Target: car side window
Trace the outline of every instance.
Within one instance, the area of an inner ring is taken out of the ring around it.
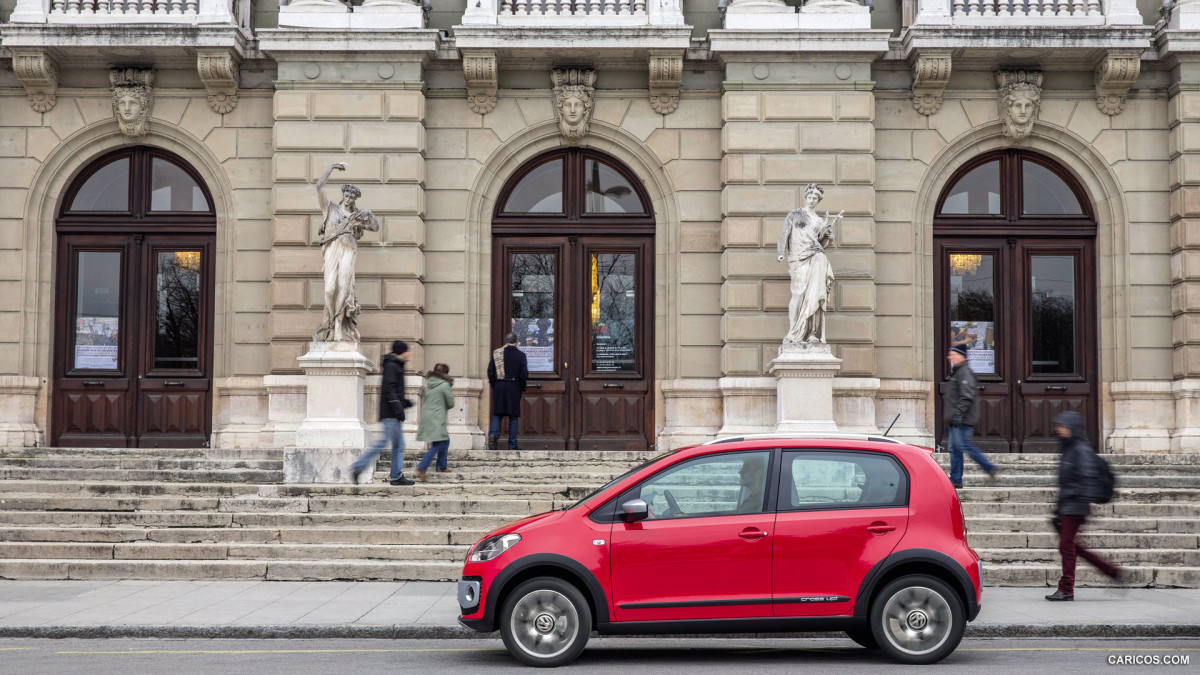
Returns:
[[[894,458],[880,453],[807,451],[803,452],[785,452],[779,504],[782,510],[808,510],[832,508],[862,508],[902,506],[907,503],[907,476]]]
[[[683,462],[649,478],[623,495],[619,502],[640,498],[648,504],[650,514],[647,520],[655,520],[752,514],[764,512],[770,451],[712,454]]]

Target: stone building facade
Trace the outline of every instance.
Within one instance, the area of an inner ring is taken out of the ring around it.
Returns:
[[[536,448],[671,448],[723,434],[768,431],[775,425],[775,382],[768,369],[787,327],[788,273],[775,256],[780,227],[811,182],[826,187],[821,209],[845,212],[828,252],[836,274],[827,336],[842,364],[833,389],[838,428],[934,443],[940,434],[938,388],[949,343],[968,339],[984,374],[987,427],[978,431],[994,451],[1043,450],[1054,411],[1078,408],[1114,452],[1195,452],[1200,440],[1200,12],[1183,3],[1164,15],[1155,0],[1047,3],[880,0],[871,9],[853,2],[811,0],[799,7],[772,0],[577,3],[451,2],[424,8],[403,0],[265,2],[123,2],[0,0],[0,444],[288,446],[304,416],[306,379],[297,363],[320,320],[322,301],[317,180],[332,163],[347,163],[328,188],[354,182],[383,227],[360,241],[357,285],[363,353],[376,363],[396,337],[414,345],[413,371],[449,363],[460,405],[450,416],[453,447],[481,447],[489,411],[484,371],[501,333],[520,327],[536,366],[523,428]],[[565,135],[552,72],[591,73],[582,136]],[[170,342],[165,285],[172,274],[199,303],[189,337]],[[121,122],[117,78],[127,70],[147,79],[142,135]],[[117,187],[132,195],[121,213],[80,207],[82,196]],[[107,163],[127,162],[126,182],[87,185]],[[199,201],[156,207],[168,181]],[[547,171],[562,183],[519,211],[516,195],[545,188]],[[378,376],[368,380],[367,418],[376,410]],[[1033,110],[1028,124],[1014,123],[1013,100]],[[520,272],[539,260],[551,270]]]

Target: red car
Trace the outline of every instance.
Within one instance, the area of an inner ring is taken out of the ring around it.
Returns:
[[[571,662],[582,652],[593,629],[602,635],[800,631],[844,631],[854,641],[907,664],[939,662],[958,646],[967,622],[979,615],[982,589],[980,559],[967,544],[964,519],[956,493],[929,450],[878,437],[827,435],[819,438],[764,436],[725,439],[663,455],[626,473],[571,507],[526,518],[490,533],[471,548],[458,588],[461,624],[481,632],[500,631],[509,653],[532,666],[557,666]]]

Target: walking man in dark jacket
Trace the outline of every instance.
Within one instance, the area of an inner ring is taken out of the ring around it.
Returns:
[[[951,367],[951,373],[947,379],[943,401],[943,414],[948,433],[948,447],[951,457],[950,480],[955,488],[962,488],[964,464],[963,451],[967,452],[989,476],[989,481],[994,482],[999,470],[971,441],[972,429],[979,419],[978,396],[978,383],[975,375],[967,363],[967,349],[962,345],[954,345],[947,354]]]
[[[1062,560],[1062,573],[1055,593],[1045,596],[1049,601],[1073,601],[1077,557],[1081,557],[1112,579],[1119,581],[1123,575],[1123,570],[1076,543],[1076,539],[1090,512],[1090,505],[1099,499],[1101,489],[1099,472],[1094,452],[1085,436],[1082,417],[1078,412],[1069,411],[1058,414],[1053,421],[1062,452],[1058,474],[1059,494],[1053,522],[1059,534],[1059,549]]]
[[[488,449],[497,449],[501,417],[508,417],[508,449],[519,449],[517,439],[522,395],[525,390],[528,377],[527,357],[517,346],[518,339],[515,333],[510,332],[504,336],[505,345],[494,350],[487,371],[487,376],[492,388],[492,413],[488,436]]]
[[[378,457],[385,445],[391,444],[390,484],[394,486],[415,485],[414,481],[403,477],[403,466],[405,445],[402,428],[406,408],[412,405],[405,397],[405,363],[412,357],[408,346],[403,340],[394,340],[391,353],[384,356],[382,363],[383,369],[380,396],[379,418],[383,424],[383,437],[355,462],[351,470],[352,482],[358,483],[370,464]]]

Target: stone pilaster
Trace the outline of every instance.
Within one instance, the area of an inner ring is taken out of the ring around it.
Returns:
[[[722,300],[722,373],[731,376],[762,376],[766,371],[788,329],[789,280],[786,262],[776,262],[776,245],[787,211],[802,206],[805,186],[815,182],[825,187],[825,199],[817,206],[818,213],[845,211],[844,219],[835,227],[833,243],[826,249],[836,275],[827,322],[827,339],[843,362],[842,375],[874,376],[875,309],[874,214],[874,102],[869,58],[859,54],[840,62],[797,63],[772,61],[763,54],[721,54],[727,60],[723,99]],[[727,40],[736,45],[736,34],[714,38],[714,51]]]
[[[1172,390],[1176,403],[1171,446],[1174,451],[1193,452],[1200,450],[1200,406],[1195,405],[1195,392],[1200,383],[1200,59],[1190,55],[1176,57],[1175,77],[1168,109],[1171,196],[1170,200],[1171,292],[1173,359],[1173,375],[1176,381]]]

